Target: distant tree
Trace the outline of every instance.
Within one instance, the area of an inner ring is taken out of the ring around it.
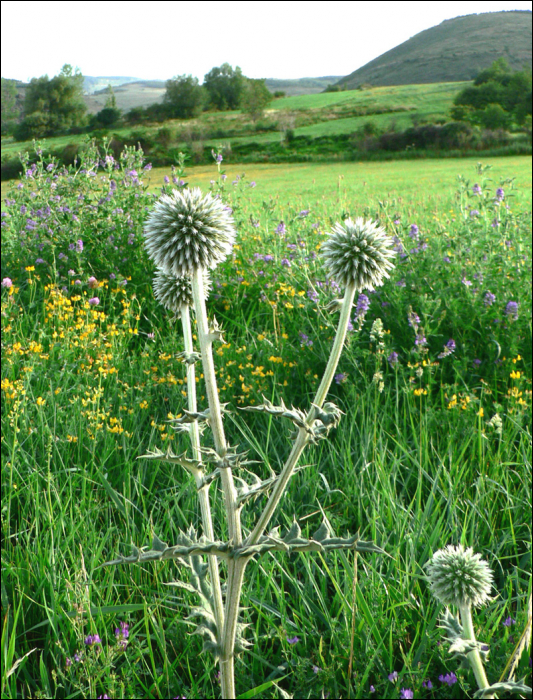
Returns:
[[[1,117],[2,123],[6,120],[15,119],[18,115],[18,111],[16,103],[17,92],[16,81],[7,79],[1,77]]]
[[[111,84],[108,84],[107,92],[108,94],[105,105],[105,108],[112,109],[117,109],[116,98],[112,87]]]
[[[275,92],[274,90],[273,96],[276,100],[276,98],[281,98],[286,96],[286,92],[282,90],[276,90]]]
[[[133,107],[126,113],[125,118],[128,124],[134,125],[139,124],[147,120],[146,110],[142,107]]]
[[[13,133],[17,120],[20,116],[20,109],[17,104],[17,92],[16,81],[7,79],[1,78],[1,134]]]
[[[203,88],[198,84],[198,79],[190,75],[180,75],[166,81],[166,91],[164,96],[163,103],[167,109],[170,118],[188,119],[198,116],[201,112],[206,101]]]
[[[82,126],[85,121],[86,106],[83,99],[83,76],[77,69],[75,73],[69,64],[65,64],[59,74],[50,80],[47,75],[31,80],[26,90],[24,105],[24,119],[17,131],[19,135],[25,134],[25,138],[48,136],[63,132],[74,126]]]
[[[474,84],[461,91],[456,97],[451,112],[452,118],[459,121],[465,121],[491,129],[510,128],[513,122],[523,125],[531,111],[532,78],[530,69],[513,72],[505,59],[501,58],[496,61],[488,68],[480,72],[474,80]]]
[[[211,106],[222,111],[234,109],[238,109],[240,104],[241,96],[246,84],[246,79],[242,74],[241,69],[237,66],[234,70],[228,63],[224,63],[222,66],[214,68],[204,76],[204,81],[203,86],[206,90],[209,96],[209,101]]]
[[[105,128],[111,127],[117,124],[121,119],[122,112],[118,108],[108,107],[106,106],[95,115],[91,120],[90,126],[94,129]]]
[[[273,96],[265,85],[265,80],[253,79],[247,79],[243,90],[241,94],[240,106],[243,112],[249,115],[255,123],[258,119],[263,116],[264,110],[272,100]]]

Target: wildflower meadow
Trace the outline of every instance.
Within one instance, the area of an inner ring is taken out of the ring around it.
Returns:
[[[183,157],[158,180],[140,149],[126,147],[119,160],[89,142],[78,163],[64,169],[35,145],[39,158],[33,166],[23,154],[23,179],[9,187],[2,204],[2,698],[39,698],[446,698],[524,696],[531,680],[531,191],[517,186],[513,163],[529,170],[531,158],[498,159],[498,177],[491,164],[455,162],[457,173],[430,209],[421,186],[417,206],[397,195],[371,196],[358,208],[340,189],[311,195],[274,196],[260,179],[226,175],[223,152],[213,150],[212,178],[202,190],[191,186]],[[401,181],[404,162],[391,163]]]

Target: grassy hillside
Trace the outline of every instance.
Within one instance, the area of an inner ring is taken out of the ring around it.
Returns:
[[[295,134],[313,136],[352,133],[366,122],[375,121],[380,128],[389,127],[394,121],[399,128],[405,128],[415,121],[446,119],[455,95],[464,87],[466,83],[400,86],[288,97],[275,100],[260,122],[254,124],[247,116],[239,111],[203,113],[198,119],[185,121],[173,120],[163,125],[154,125],[144,130],[149,135],[154,135],[164,126],[170,128],[175,138],[174,147],[185,147],[187,134],[194,134],[207,145],[217,146],[221,143],[230,147],[235,143],[265,143],[280,140],[283,128],[292,128]],[[2,158],[15,157],[20,151],[31,148],[31,142],[21,143],[2,139]],[[82,143],[85,137],[69,135],[47,139],[46,144],[51,149],[65,148],[69,143]],[[132,132],[132,127],[112,130],[120,138],[128,138]],[[117,92],[117,103],[122,93]]]
[[[515,71],[532,64],[532,12],[519,11],[468,15],[444,21],[440,25],[421,32],[402,44],[387,52],[340,80],[338,84],[352,90],[365,82],[372,85],[405,85],[415,83],[431,83],[473,79],[479,71],[490,66],[494,60],[504,56]]]

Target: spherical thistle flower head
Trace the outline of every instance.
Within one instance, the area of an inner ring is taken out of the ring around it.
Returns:
[[[394,241],[384,230],[371,220],[365,221],[360,217],[354,220],[345,219],[344,226],[337,222],[328,238],[322,246],[321,251],[332,278],[341,285],[355,284],[357,291],[368,290],[373,291],[376,286],[382,286],[384,277],[389,278],[388,271],[395,267],[391,261],[395,254],[393,247]]]
[[[427,564],[429,582],[431,591],[440,602],[447,606],[454,605],[458,607],[469,606],[480,606],[488,601],[493,579],[493,573],[486,561],[482,559],[480,554],[474,554],[472,547],[466,549],[461,545],[455,546],[449,545],[443,549],[438,550]]]
[[[173,274],[168,274],[163,270],[159,269],[156,273],[153,281],[154,295],[159,302],[166,308],[174,313],[178,313],[182,306],[193,306],[192,281],[190,276],[177,276]],[[205,299],[207,299],[211,286],[208,274],[205,272],[203,276]]]
[[[197,268],[211,269],[223,261],[231,250],[236,234],[234,221],[228,210],[220,199],[216,199],[209,193],[203,196],[199,188],[172,191],[172,195],[162,195],[155,205],[145,224],[144,231],[146,247],[149,257],[162,269],[167,273],[182,277],[190,274]]]

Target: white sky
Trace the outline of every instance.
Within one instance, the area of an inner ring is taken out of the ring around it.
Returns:
[[[224,0],[197,2],[168,1],[163,2],[121,1],[39,1],[2,0],[1,5],[1,76],[25,81],[46,74],[52,78],[67,62],[87,76],[121,76],[164,80],[180,74],[193,74],[201,81],[210,69],[225,62],[241,67],[243,74],[251,78],[292,78],[346,75],[421,31],[457,16],[475,13],[531,9],[533,3],[518,1],[434,1],[315,1],[253,2]]]

